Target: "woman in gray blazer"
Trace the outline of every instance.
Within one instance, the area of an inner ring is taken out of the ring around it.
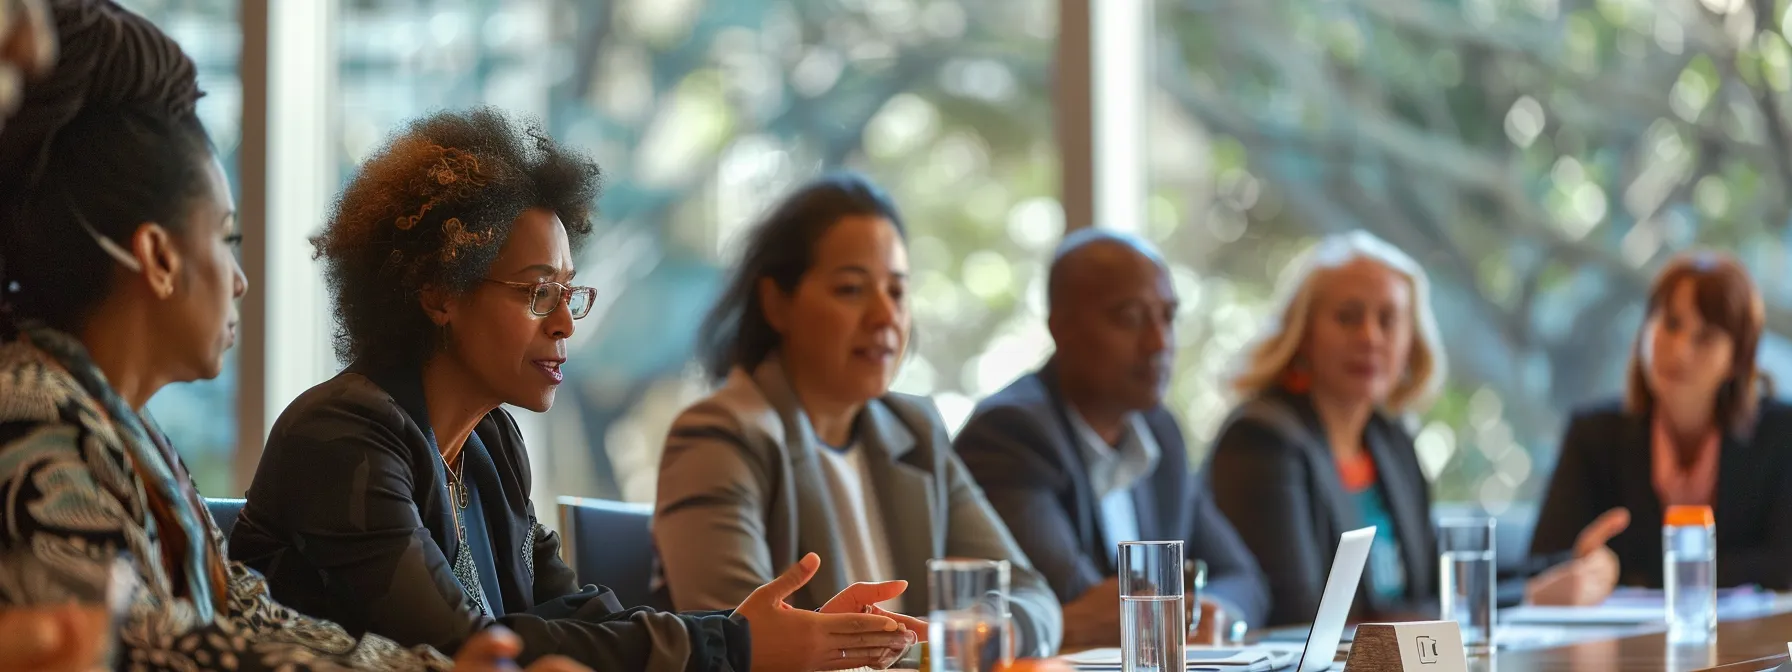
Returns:
[[[901,580],[925,586],[927,560],[942,557],[1006,560],[1012,564],[1012,604],[1019,656],[1050,655],[1061,637],[1061,611],[1048,585],[1033,568],[951,450],[947,433],[931,402],[887,390],[909,342],[910,318],[905,297],[908,263],[902,221],[889,197],[862,177],[847,174],[823,177],[788,196],[751,234],[740,265],[703,327],[706,369],[723,384],[713,395],[682,412],[671,429],[662,459],[654,533],[672,601],[681,610],[732,605],[806,553],[817,552],[825,561],[815,579],[788,600],[797,608],[813,608],[853,582]],[[881,606],[916,614],[928,606],[913,593]]]

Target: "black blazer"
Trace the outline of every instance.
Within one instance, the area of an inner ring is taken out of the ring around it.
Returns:
[[[503,604],[511,613],[493,619],[481,615],[465,596],[450,567],[459,544],[444,480],[444,469],[427,416],[419,374],[352,368],[296,398],[275,423],[229,545],[229,555],[266,575],[274,599],[307,615],[337,622],[352,633],[374,632],[408,646],[423,644],[451,654],[472,634],[497,622],[513,631],[524,641],[523,664],[548,653],[568,656],[596,669],[695,671],[748,670],[750,653],[746,625],[723,614],[676,615],[643,608],[624,610],[607,588],[577,585],[573,571],[559,558],[559,537],[538,524],[529,497],[531,478],[520,432],[503,408],[489,413],[475,428],[487,451],[471,440],[463,451],[464,477],[475,484],[490,535]]]
[[[1665,511],[1653,486],[1652,417],[1626,412],[1619,403],[1612,402],[1579,411],[1573,416],[1562,443],[1560,457],[1540,513],[1532,543],[1532,555],[1570,550],[1581,530],[1604,511],[1625,506],[1632,514],[1631,526],[1608,543],[1620,560],[1622,584],[1652,587],[1663,585],[1661,528]],[[1792,589],[1792,440],[1792,408],[1776,400],[1763,399],[1752,434],[1723,436],[1713,505],[1718,546],[1717,581],[1722,586],[1753,584],[1779,591]]]
[[[980,403],[954,442],[954,448],[1026,554],[1045,577],[1061,602],[1067,603],[1118,571],[1103,541],[1097,504],[1076,435],[1057,386],[1056,367],[1049,362],[1043,370],[1023,377]],[[1155,471],[1132,488],[1141,538],[1161,540],[1185,539],[1185,553],[1209,563],[1209,593],[1243,612],[1238,615],[1254,626],[1261,626],[1268,613],[1269,592],[1255,560],[1217,507],[1203,479],[1190,471],[1184,437],[1172,415],[1161,406],[1143,416],[1162,452]]]
[[[1219,508],[1230,518],[1268,577],[1272,596],[1269,625],[1308,623],[1314,619],[1342,533],[1365,525],[1343,485],[1321,423],[1309,397],[1274,389],[1236,408],[1219,434],[1211,459],[1210,474]],[[1393,520],[1407,574],[1407,595],[1397,604],[1373,597],[1367,572],[1351,613],[1360,617],[1406,616],[1432,608],[1437,582],[1436,532],[1430,519],[1431,495],[1407,432],[1390,419],[1376,413],[1365,430],[1365,444],[1376,466],[1378,482]]]

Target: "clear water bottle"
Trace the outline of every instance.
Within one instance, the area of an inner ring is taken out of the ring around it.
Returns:
[[[1714,517],[1709,506],[1673,506],[1668,509],[1664,518],[1663,538],[1664,560],[1664,588],[1669,642],[1675,644],[1704,644],[1714,641],[1717,621],[1716,606],[1716,545]]]

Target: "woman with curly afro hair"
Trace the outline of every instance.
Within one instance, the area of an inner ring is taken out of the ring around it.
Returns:
[[[0,130],[0,493],[0,670],[343,670],[490,672],[509,668],[519,640],[494,629],[469,640],[453,661],[424,646],[400,647],[390,640],[301,615],[271,600],[263,577],[226,558],[224,539],[174,447],[145,406],[167,384],[215,378],[235,337],[236,302],[249,288],[235,257],[236,204],[195,107],[201,95],[192,60],[154,24],[108,0],[51,0],[17,15],[12,0],[0,0],[0,62],[18,57],[17,30],[40,31],[31,40],[56,44],[60,52],[39,77],[26,82],[15,112]],[[579,668],[568,660],[548,658],[530,666],[530,672],[562,672]]]
[[[427,644],[452,653],[472,634],[499,623],[521,636],[524,662],[549,654],[565,655],[600,670],[807,670],[851,668],[893,659],[912,637],[893,619],[860,611],[901,591],[901,584],[864,584],[845,590],[821,613],[787,609],[781,602],[816,570],[817,559],[807,557],[729,612],[673,614],[642,608],[624,610],[607,588],[580,585],[559,556],[559,538],[539,524],[529,498],[532,477],[522,438],[504,403],[542,413],[552,406],[575,321],[589,313],[596,290],[575,285],[574,252],[590,233],[600,171],[592,161],[559,146],[533,126],[521,130],[496,111],[442,112],[412,123],[369,159],[341,196],[323,233],[314,239],[333,297],[339,355],[349,367],[296,399],[276,422],[231,539],[231,555],[266,574],[276,598],[301,611],[412,645]]]

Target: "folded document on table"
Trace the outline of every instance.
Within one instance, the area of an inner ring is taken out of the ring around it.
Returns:
[[[1499,610],[1500,621],[1507,623],[1570,625],[1640,625],[1665,622],[1665,599],[1661,590],[1625,588],[1617,591],[1603,604],[1586,607],[1563,607],[1526,605]],[[1718,590],[1718,618],[1725,620],[1758,616],[1773,613],[1792,604],[1782,604],[1775,594],[1750,586]]]

